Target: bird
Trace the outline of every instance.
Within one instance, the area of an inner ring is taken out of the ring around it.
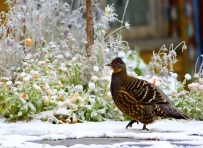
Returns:
[[[161,89],[145,80],[140,79],[127,75],[126,65],[121,57],[117,57],[110,62],[107,66],[111,67],[113,71],[111,76],[110,91],[114,102],[118,109],[126,115],[132,119],[125,128],[131,127],[136,121],[137,125],[139,122],[143,124],[142,130],[148,130],[146,126],[153,123],[160,118],[173,118],[177,120],[190,120],[191,118],[183,113],[183,112],[175,107],[173,103],[165,93]]]

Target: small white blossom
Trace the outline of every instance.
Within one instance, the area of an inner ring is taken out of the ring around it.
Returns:
[[[83,90],[83,86],[81,85],[76,85],[75,87],[78,92],[82,92]]]
[[[45,102],[49,102],[49,100],[48,96],[42,96],[42,100]]]
[[[188,84],[188,88],[191,89],[195,89],[199,87],[199,83],[190,83],[192,84]]]
[[[184,44],[182,47],[182,53],[184,49],[185,51],[187,48],[188,47]]]
[[[178,74],[176,73],[171,73],[171,76],[175,78],[179,77],[178,76]]]
[[[52,95],[56,95],[57,93],[57,89],[53,89],[52,91]]]
[[[40,66],[44,66],[42,67],[46,66],[46,61],[39,61],[38,64]]]
[[[60,95],[64,95],[65,93],[65,91],[64,90],[60,90],[60,92],[59,90],[57,94]]]
[[[97,66],[93,66],[93,70],[96,72],[100,71],[99,70],[99,67]]]
[[[32,75],[39,75],[39,72],[37,71],[31,70],[30,73]]]
[[[25,58],[27,60],[31,59],[32,58],[32,54],[28,53]]]
[[[111,82],[111,77],[109,76],[105,76],[107,77],[101,77],[101,80],[104,82]]]
[[[185,96],[187,93],[188,92],[184,90],[179,93],[178,92],[178,96]]]
[[[56,58],[60,60],[61,60],[65,57],[62,55],[57,55]]]
[[[54,65],[58,64],[58,60],[56,59],[51,63]]]
[[[125,22],[125,28],[129,30],[130,28],[130,24],[127,22]]]
[[[95,87],[95,83],[89,82],[88,86],[90,90],[91,89],[94,89]]]
[[[47,82],[44,86],[45,91],[46,90],[49,90],[50,88],[49,84]]]
[[[113,21],[117,20],[116,16],[118,15],[115,13],[115,9],[112,3],[112,5],[111,5],[107,5],[107,7],[105,7],[105,11],[104,14],[107,19],[111,21]]]
[[[197,79],[201,78],[200,77],[198,73],[196,74],[194,74],[194,78]]]
[[[201,85],[197,88],[202,91],[203,91],[203,85]]]
[[[27,82],[29,82],[32,77],[30,77],[32,76],[28,74],[28,75],[23,78],[22,81]]]
[[[34,90],[41,91],[41,87],[36,84],[35,84],[32,86],[36,89]]]
[[[185,77],[186,80],[190,80],[191,79],[191,75],[190,74],[186,74]]]
[[[200,78],[199,81],[200,84],[203,84],[203,78]]]
[[[22,78],[24,78],[26,75],[26,73],[24,72],[22,72],[19,77]]]
[[[95,83],[99,78],[97,76],[92,76],[92,79]]]
[[[63,71],[64,72],[68,71],[67,70],[67,68],[63,66],[62,66],[58,68],[60,69],[59,70]]]
[[[10,85],[9,86],[13,84],[12,81],[8,81],[7,83],[6,81],[6,85]]]
[[[107,94],[108,99],[109,98],[113,98],[112,97],[110,90]]]
[[[19,81],[17,81],[16,80],[15,85],[21,85],[23,83]]]
[[[173,90],[171,93],[172,96],[176,96],[177,94],[177,90]]]

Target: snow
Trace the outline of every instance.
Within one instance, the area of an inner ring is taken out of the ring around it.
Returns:
[[[33,142],[40,140],[55,140],[71,138],[93,138],[122,137],[138,139],[139,140],[144,140],[140,142],[129,142],[119,143],[111,145],[106,145],[104,147],[120,147],[121,145],[125,145],[125,147],[140,147],[136,144],[142,144],[146,145],[151,148],[167,147],[173,147],[172,143],[179,144],[188,144],[192,145],[196,144],[203,145],[203,121],[188,121],[187,123],[179,122],[175,120],[161,120],[147,126],[150,131],[145,131],[141,130],[143,124],[134,124],[132,128],[124,129],[128,122],[128,121],[123,122],[113,121],[109,120],[104,122],[89,122],[73,124],[52,124],[47,122],[43,122],[39,120],[30,121],[30,122],[5,123],[2,118],[0,121],[0,147],[4,147],[8,148],[15,147],[25,148],[32,147],[51,147],[62,148],[66,146],[51,146],[47,144],[38,144]],[[71,146],[72,148],[85,147],[103,147],[104,145],[90,145],[89,146],[76,144],[76,145]]]

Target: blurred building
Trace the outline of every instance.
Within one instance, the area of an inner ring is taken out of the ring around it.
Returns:
[[[179,79],[182,80],[186,72],[194,73],[195,65],[197,59],[202,53],[202,45],[201,41],[203,38],[203,31],[201,27],[203,24],[203,9],[199,9],[203,4],[203,0],[129,0],[129,3],[127,7],[124,20],[129,22],[132,25],[130,30],[123,29],[122,32],[123,39],[129,42],[131,49],[136,49],[137,45],[140,49],[140,53],[145,62],[147,63],[151,60],[153,50],[157,52],[164,43],[168,49],[173,42],[174,47],[178,45],[181,41],[185,41],[189,49],[182,53],[181,45],[177,50],[178,56],[177,55],[178,62],[174,65],[174,69],[179,75]],[[107,4],[114,4],[119,20],[122,20],[123,13],[126,5],[127,0],[103,0],[102,5],[103,9]],[[110,32],[116,28],[120,27],[121,24],[117,22],[111,24],[111,29],[108,31]]]

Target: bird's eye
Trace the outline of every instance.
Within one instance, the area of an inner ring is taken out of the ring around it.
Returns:
[[[115,62],[113,63],[114,65],[121,64],[119,62]]]

